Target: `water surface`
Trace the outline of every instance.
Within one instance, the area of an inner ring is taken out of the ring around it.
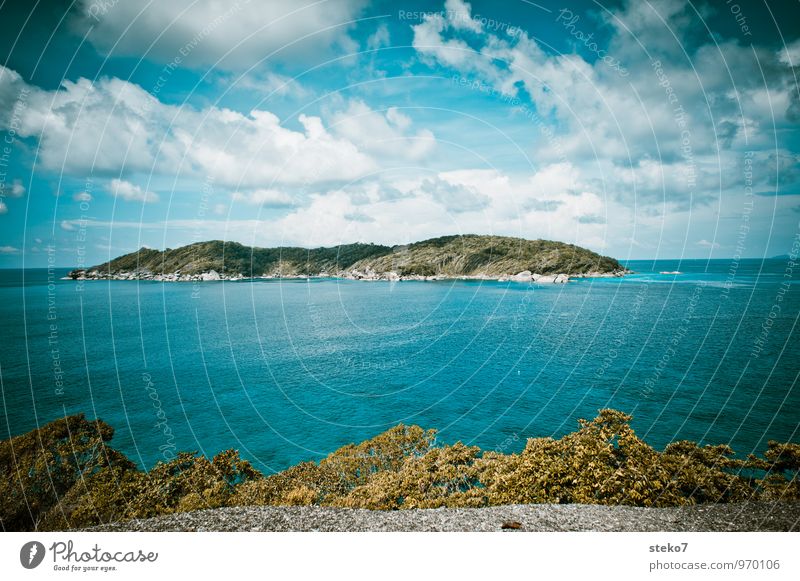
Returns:
[[[438,429],[442,442],[462,441],[489,449],[519,452],[528,436],[559,436],[576,429],[578,417],[593,418],[599,408],[612,407],[633,414],[635,430],[658,449],[679,438],[730,444],[740,454],[763,450],[768,439],[797,441],[800,419],[798,315],[800,311],[799,278],[786,275],[786,261],[640,261],[628,263],[638,274],[619,279],[587,279],[560,285],[452,281],[391,283],[332,280],[181,283],[58,280],[66,271],[0,270],[0,327],[4,341],[0,361],[4,416],[0,437],[19,434],[60,416],[80,412],[101,418],[116,428],[113,443],[144,467],[169,456],[172,450],[197,450],[209,455],[233,446],[264,471],[281,470],[302,460],[317,459],[344,444],[364,440],[400,422]],[[681,275],[657,274],[677,270]]]

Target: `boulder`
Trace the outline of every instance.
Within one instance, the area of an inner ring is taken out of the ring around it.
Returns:
[[[203,281],[217,281],[221,280],[220,275],[214,269],[210,271],[202,274],[200,279]]]
[[[516,274],[509,279],[515,282],[530,282],[532,279],[532,273],[527,270]]]

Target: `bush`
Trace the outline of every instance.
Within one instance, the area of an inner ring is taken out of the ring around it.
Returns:
[[[102,523],[135,518],[146,518],[171,513],[227,506],[238,486],[252,479],[260,478],[260,474],[247,462],[240,459],[237,452],[228,449],[211,459],[189,453],[181,453],[168,463],[160,462],[148,472],[118,468],[101,471],[75,484],[59,502],[47,512],[40,528],[50,530],[87,527]]]
[[[101,421],[88,422],[82,414],[61,419],[27,434],[0,443],[3,478],[0,482],[0,516],[4,530],[56,530],[87,527],[107,522],[208,508],[245,505],[324,505],[385,510],[439,507],[471,507],[523,503],[577,503],[663,507],[689,504],[754,500],[800,500],[800,444],[770,442],[763,458],[736,459],[730,446],[701,446],[689,441],[674,442],[660,453],[638,438],[630,426],[631,417],[619,411],[605,409],[593,421],[580,420],[578,430],[559,439],[531,438],[521,454],[482,453],[479,448],[457,443],[451,446],[435,446],[436,431],[401,424],[362,443],[343,446],[318,463],[307,461],[265,478],[231,449],[210,459],[184,452],[169,462],[156,464],[149,472],[139,471],[126,457],[107,445],[114,431]]]
[[[58,504],[61,498],[76,484],[107,468],[133,469],[134,465],[123,455],[105,444],[113,437],[114,429],[101,421],[88,421],[82,413],[57,420],[23,435],[0,442],[0,523],[4,530],[29,530],[37,528],[45,512]]]

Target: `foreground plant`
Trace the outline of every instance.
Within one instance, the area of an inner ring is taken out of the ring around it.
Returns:
[[[631,416],[606,408],[592,421],[580,420],[580,429],[559,439],[532,437],[519,455],[488,452],[459,443],[448,446],[435,445],[435,431],[402,424],[360,444],[344,446],[318,463],[305,462],[266,478],[231,449],[209,459],[186,452],[143,473],[126,456],[107,445],[114,429],[99,420],[89,422],[82,414],[60,419],[30,433],[0,442],[0,522],[4,530],[55,530],[86,527],[107,522],[225,506],[258,505],[320,505],[387,510],[435,507],[472,507],[524,503],[577,503],[668,507],[700,503],[738,502],[748,500],[800,501],[800,444],[770,441],[764,456],[737,459],[729,446],[701,446],[689,441],[673,442],[660,453],[638,438],[630,426]]]

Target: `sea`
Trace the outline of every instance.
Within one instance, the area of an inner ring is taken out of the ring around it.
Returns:
[[[625,265],[636,273],[622,278],[579,279],[563,285],[487,281],[371,282],[328,279],[180,283],[62,280],[66,269],[0,270],[0,385],[2,392],[1,438],[18,435],[70,413],[99,418],[115,428],[112,444],[146,469],[182,450],[211,455],[232,447],[266,474],[303,461],[320,459],[345,444],[362,441],[401,423],[436,429],[439,443],[460,442],[506,453],[520,452],[530,437],[560,437],[578,428],[579,418],[593,419],[601,408],[614,408],[632,415],[635,432],[657,450],[679,439],[732,446],[738,456],[763,452],[769,440],[800,442],[800,331],[800,269],[786,260],[714,260],[630,261]]]

